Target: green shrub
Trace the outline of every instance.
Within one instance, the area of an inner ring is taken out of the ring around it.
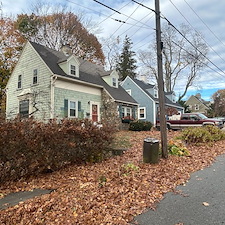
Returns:
[[[184,144],[181,140],[170,140],[168,143],[168,148],[169,154],[174,155],[181,156],[185,156],[189,155],[189,152]]]
[[[152,123],[148,121],[144,121],[138,120],[139,121],[134,121],[130,123],[129,130],[134,131],[149,131],[151,129],[152,125]]]
[[[30,119],[21,121],[19,119],[7,122],[0,120],[0,182],[7,180],[15,180],[20,178],[45,172],[57,170],[69,164],[76,163],[80,163],[88,161],[101,161],[104,157],[105,149],[111,144],[114,131],[112,127],[108,126],[98,127],[88,120],[64,120],[59,123],[53,120],[48,123],[42,123]]]
[[[225,139],[225,133],[217,127],[213,126],[206,126],[204,127],[188,128],[183,130],[181,134],[181,139],[187,143],[201,143],[212,142],[220,140]]]

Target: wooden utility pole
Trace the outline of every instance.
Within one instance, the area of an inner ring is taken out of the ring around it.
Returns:
[[[156,31],[157,51],[157,59],[158,77],[157,81],[158,85],[159,103],[160,111],[160,129],[161,137],[162,153],[162,157],[164,158],[168,158],[167,139],[167,129],[166,120],[165,105],[165,101],[164,84],[163,77],[162,58],[162,47],[163,49],[161,38],[161,32],[160,17],[160,13],[159,0],[155,0],[155,4],[156,24]]]

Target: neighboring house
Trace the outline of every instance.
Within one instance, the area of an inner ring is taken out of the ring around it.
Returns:
[[[104,120],[115,120],[119,121],[119,116],[122,117],[122,110],[124,110],[134,117],[136,116],[138,104],[118,83],[119,74],[115,71],[105,71],[103,67],[83,60],[70,53],[70,49],[64,47],[63,51],[56,51],[38,44],[31,42],[27,42],[16,65],[8,82],[6,89],[7,96],[6,115],[8,119],[16,117],[19,114],[24,117],[28,117],[33,116],[35,119],[43,121],[56,118],[61,119],[66,117],[71,118],[88,118],[96,122]]]
[[[144,120],[152,122],[154,126],[155,124],[157,119],[159,119],[159,107],[158,90],[157,86],[153,85],[137,79],[133,79],[129,77],[126,77],[124,81],[120,84],[139,104],[138,113],[138,117],[140,120]],[[170,93],[166,93],[165,96],[165,101],[167,116],[171,116],[175,114],[182,113],[184,111],[183,107],[178,104],[175,100],[176,95],[175,97],[174,91]]]
[[[207,114],[207,112],[210,108],[210,101],[205,101],[205,100],[201,98],[201,94],[199,93],[195,94],[197,95],[191,95],[187,101],[185,103],[188,107],[188,109],[192,112],[197,112],[205,114]]]

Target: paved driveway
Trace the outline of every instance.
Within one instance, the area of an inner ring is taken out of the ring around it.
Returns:
[[[196,172],[192,174],[191,178],[188,183],[184,186],[180,186],[176,189],[182,193],[180,194],[170,193],[166,194],[164,199],[159,203],[155,211],[150,210],[140,215],[135,218],[140,225],[173,225],[177,224],[192,225],[218,225],[225,224],[225,155],[223,155],[218,157],[214,164],[209,167],[202,170]]]

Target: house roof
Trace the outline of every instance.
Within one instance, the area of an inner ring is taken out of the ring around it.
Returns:
[[[103,67],[84,60],[79,58],[78,59],[80,63],[79,70],[79,77],[75,77],[67,74],[62,70],[58,64],[67,60],[71,55],[70,56],[66,56],[63,52],[57,51],[41,45],[33,42],[30,42],[30,43],[43,60],[53,73],[54,74],[73,79],[73,80],[82,81],[90,84],[91,85],[98,85],[106,89],[109,94],[113,97],[115,101],[121,102],[125,102],[135,104],[139,104],[121,87],[115,88],[108,85],[102,78],[102,76],[111,75],[109,74],[113,71],[105,71]]]
[[[131,78],[146,94],[154,100],[154,101],[159,102],[159,99],[154,97],[154,96],[147,91],[149,89],[154,87],[155,85],[150,84],[146,83],[143,81],[137,79],[133,79]],[[183,108],[179,103],[176,103],[172,102],[165,94],[165,103],[168,105],[172,105],[176,107]],[[170,93],[166,93],[167,95]],[[171,93],[173,93],[172,91]]]

